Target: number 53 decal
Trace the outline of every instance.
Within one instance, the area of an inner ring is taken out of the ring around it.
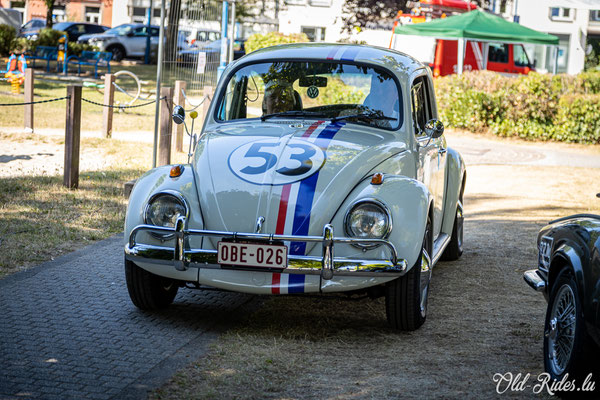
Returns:
[[[266,139],[244,144],[233,151],[229,157],[229,167],[236,176],[248,182],[261,185],[284,185],[302,180],[314,174],[323,166],[326,156],[322,149],[312,143],[294,138],[290,140],[277,141],[277,139]]]

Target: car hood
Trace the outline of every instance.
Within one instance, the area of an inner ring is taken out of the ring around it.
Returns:
[[[332,220],[338,208],[352,189],[377,165],[392,155],[406,150],[405,144],[397,140],[393,132],[350,124],[319,121],[314,123],[257,121],[253,123],[228,123],[207,132],[198,143],[194,158],[195,175],[205,229],[238,232],[255,232],[257,219],[265,217],[261,233],[305,235],[322,235],[324,225]],[[306,254],[305,243],[291,245],[290,254]]]

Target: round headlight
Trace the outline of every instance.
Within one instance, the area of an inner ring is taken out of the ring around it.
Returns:
[[[345,218],[345,227],[347,235],[358,238],[374,238],[379,239],[386,238],[391,230],[391,217],[384,205],[374,200],[370,199],[368,200],[362,200],[354,204],[350,209]],[[366,245],[365,247],[371,247],[374,245]]]
[[[181,195],[173,193],[158,193],[151,198],[145,210],[145,220],[147,224],[165,227],[175,227],[175,223],[178,217],[183,216],[187,216],[187,207],[185,201]]]

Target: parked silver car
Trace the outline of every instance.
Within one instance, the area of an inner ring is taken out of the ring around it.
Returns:
[[[148,29],[150,34],[151,49],[158,47],[159,31],[159,27],[152,25],[149,27],[143,24],[122,24],[107,31],[101,34],[91,35],[84,35],[80,37],[79,42],[86,42],[97,47],[102,51],[111,52],[113,55],[112,60],[119,61],[126,57],[143,57],[146,49],[146,40]]]

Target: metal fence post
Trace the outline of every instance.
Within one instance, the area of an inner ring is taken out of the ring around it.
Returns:
[[[67,96],[71,96],[67,100],[66,115],[65,146],[64,186],[71,188],[78,188],[79,172],[80,135],[81,115],[81,104],[82,86],[67,86]]]
[[[27,68],[25,72],[24,102],[26,103],[33,102],[34,98],[34,72],[33,68]],[[29,132],[33,132],[34,128],[34,104],[25,105],[24,114],[24,120],[25,130]]]
[[[158,166],[170,164],[171,157],[172,125],[171,112],[173,101],[173,88],[169,87],[162,87],[160,93],[161,101],[160,108],[160,130],[158,156]]]
[[[201,121],[203,125],[203,123],[206,118],[208,114],[208,110],[212,101],[214,93],[214,90],[212,86],[204,86],[204,100],[202,112],[202,119]]]
[[[175,83],[175,91],[173,103],[175,105],[179,105],[185,108],[185,97],[183,96],[183,92],[186,88],[186,81],[178,80]],[[175,148],[177,152],[183,152],[183,124],[178,124],[174,126],[175,130]]]
[[[115,79],[113,74],[105,74],[104,91],[104,104],[112,106],[114,102],[114,86],[113,84]],[[104,107],[103,112],[103,136],[106,138],[112,138],[113,113],[113,107]]]

